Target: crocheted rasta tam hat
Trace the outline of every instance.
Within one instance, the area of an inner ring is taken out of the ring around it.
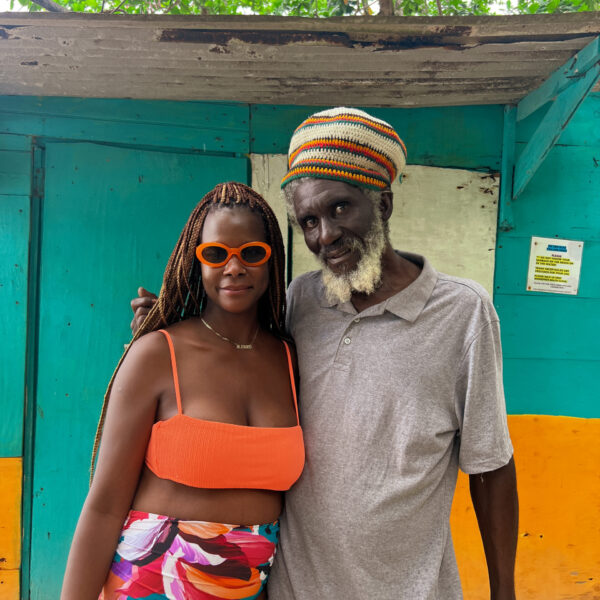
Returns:
[[[313,114],[296,129],[291,140],[288,155],[288,171],[281,184],[282,188],[295,179],[309,177],[337,180],[354,185],[376,190],[387,189],[402,171],[406,163],[406,147],[391,125],[364,112],[353,108],[338,107]]]

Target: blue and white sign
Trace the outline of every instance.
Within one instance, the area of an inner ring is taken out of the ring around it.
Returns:
[[[527,291],[533,291],[564,294],[576,295],[578,290],[583,248],[584,242],[552,238],[532,237],[531,244],[527,284]]]

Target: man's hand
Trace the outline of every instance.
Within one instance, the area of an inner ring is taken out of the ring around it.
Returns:
[[[515,466],[512,457],[508,464],[496,470],[470,476],[470,491],[478,522],[487,562],[492,600],[515,600],[514,575],[518,530],[518,503]]]
[[[131,307],[134,313],[134,316],[131,322],[130,326],[133,336],[135,334],[150,311],[156,302],[158,297],[141,286],[138,289],[138,297],[131,300]]]

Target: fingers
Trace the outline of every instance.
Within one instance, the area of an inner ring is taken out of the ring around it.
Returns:
[[[129,302],[134,313],[137,313],[138,310],[144,310],[146,315],[157,301],[156,297],[142,296],[144,297],[136,297]]]
[[[142,287],[138,287],[138,297],[132,299],[130,303],[134,316],[130,324],[132,335],[136,335],[135,334],[154,305],[157,300],[157,296]]]
[[[147,297],[155,299],[158,297],[153,293],[147,290],[143,287],[139,287],[137,291],[139,297]]]

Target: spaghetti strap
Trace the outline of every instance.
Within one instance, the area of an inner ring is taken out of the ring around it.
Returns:
[[[282,340],[285,347],[288,360],[290,381],[292,390],[298,425],[299,425],[299,415],[297,397],[296,389],[294,372],[293,365],[290,352],[289,347],[286,341]]]
[[[170,335],[165,329],[161,329],[157,330],[164,334],[168,344],[170,353],[172,370],[175,390],[177,405],[179,414],[182,414],[182,408],[178,375],[175,353],[173,343]]]

